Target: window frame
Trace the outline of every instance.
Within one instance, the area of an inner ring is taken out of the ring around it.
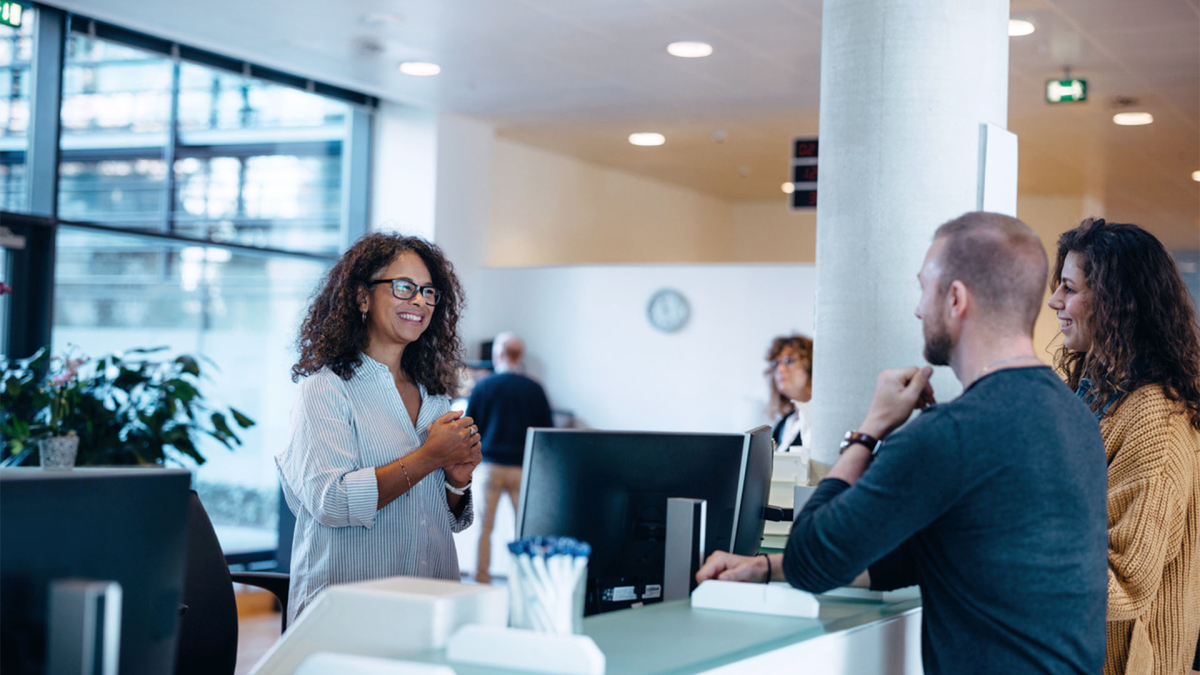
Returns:
[[[344,249],[367,232],[370,175],[371,131],[378,98],[73,14],[34,2],[34,38],[31,73],[29,141],[25,156],[28,213],[0,212],[0,220],[13,235],[26,238],[24,249],[11,248],[5,278],[15,290],[9,301],[5,352],[8,358],[23,358],[52,343],[55,251],[58,225],[189,245],[219,247],[246,254],[305,258],[329,263],[337,259],[335,254],[254,246],[175,234],[176,184],[173,167],[175,157],[205,154],[204,146],[182,145],[178,128],[180,67],[184,61],[318,94],[350,105],[341,142],[342,160],[340,219],[340,249]],[[61,150],[61,116],[66,43],[71,34],[79,34],[167,56],[173,61],[172,99],[167,141],[162,156],[168,168],[164,184],[165,198],[161,224],[157,232],[58,218],[59,161],[76,153]],[[253,146],[232,146],[211,152],[236,150],[239,154],[253,150]]]

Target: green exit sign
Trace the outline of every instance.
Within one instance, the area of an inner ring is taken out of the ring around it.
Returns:
[[[1087,100],[1087,81],[1080,79],[1064,79],[1062,80],[1050,80],[1046,82],[1045,98],[1048,103],[1080,102]]]
[[[22,25],[22,21],[25,10],[23,6],[10,0],[0,0],[0,25],[5,25],[18,28]]]

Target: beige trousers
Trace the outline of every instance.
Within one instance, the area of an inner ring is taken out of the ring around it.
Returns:
[[[521,467],[501,465],[485,462],[479,466],[482,471],[480,492],[483,496],[482,503],[476,502],[476,512],[481,524],[478,547],[475,578],[478,583],[491,583],[490,571],[491,538],[495,521],[496,512],[502,493],[507,493],[516,513],[522,473]]]

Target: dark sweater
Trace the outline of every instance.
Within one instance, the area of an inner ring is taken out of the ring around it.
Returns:
[[[1095,417],[1048,367],[999,370],[975,382],[959,399],[929,409],[887,439],[867,471],[853,487],[835,478],[823,481],[796,519],[784,555],[784,571],[791,585],[817,593],[847,584],[868,566],[872,588],[883,591],[919,583],[923,600],[922,656],[926,674],[1100,673],[1104,661],[1107,578],[1106,456]]]
[[[483,460],[497,464],[521,466],[523,460],[526,432],[529,427],[552,427],[553,423],[549,404],[543,389],[536,381],[516,373],[500,373],[485,378],[476,385],[469,400],[466,415],[472,418],[477,426],[481,437]]]

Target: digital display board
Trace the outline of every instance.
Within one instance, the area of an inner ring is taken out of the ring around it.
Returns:
[[[791,170],[790,183],[785,186],[785,191],[789,196],[791,210],[798,210],[815,208],[817,204],[818,166],[819,143],[817,138],[794,138],[792,144]]]

